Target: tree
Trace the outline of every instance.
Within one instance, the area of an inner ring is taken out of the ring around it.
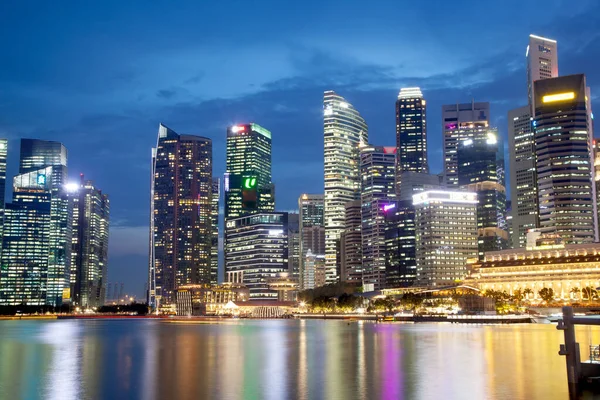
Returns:
[[[550,303],[554,298],[554,292],[552,288],[542,288],[542,289],[538,291],[539,296],[547,303]]]
[[[580,295],[581,289],[578,287],[573,287],[572,289],[571,287],[570,293],[571,293],[577,296],[578,294],[580,298],[581,297],[581,293]]]
[[[597,290],[589,286],[582,289],[583,298],[584,297],[586,297],[588,301],[590,301],[591,303],[592,298],[596,298],[597,296]]]
[[[360,304],[360,298],[351,294],[345,293],[338,297],[337,307],[342,311],[347,312],[354,311]]]
[[[522,293],[525,295],[533,295],[534,293],[532,289],[530,288],[527,288],[523,289]]]
[[[513,291],[512,300],[513,301],[515,302],[517,306],[519,306],[524,296],[524,294],[522,290],[521,289],[517,289]]]

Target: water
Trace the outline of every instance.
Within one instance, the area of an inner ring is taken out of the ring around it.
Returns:
[[[563,334],[552,325],[503,325],[412,324],[300,320],[235,320],[212,324],[186,324],[152,320],[63,320],[59,321],[0,321],[0,399],[344,399],[563,399],[568,397],[564,357],[557,355]],[[582,349],[582,358],[586,358],[588,343],[600,343],[600,329],[581,327],[576,334]]]

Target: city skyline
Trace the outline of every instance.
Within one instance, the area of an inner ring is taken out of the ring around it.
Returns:
[[[14,177],[17,140],[23,137],[59,141],[69,147],[71,180],[83,171],[111,196],[111,232],[108,281],[125,282],[126,289],[142,298],[147,265],[149,166],[149,150],[155,140],[157,123],[162,121],[178,132],[209,137],[214,141],[214,176],[223,176],[225,160],[225,126],[235,123],[255,122],[267,127],[273,134],[273,181],[277,183],[277,210],[294,209],[300,193],[322,193],[322,129],[321,98],[324,90],[331,89],[348,99],[361,113],[369,125],[370,142],[377,144],[394,143],[394,106],[399,88],[406,86],[420,86],[427,100],[429,155],[431,173],[441,172],[441,104],[490,101],[492,122],[506,142],[506,111],[527,103],[524,49],[530,32],[553,38],[560,43],[562,75],[585,73],[593,96],[600,77],[591,66],[598,47],[584,31],[579,33],[554,23],[560,19],[582,18],[578,26],[594,26],[597,18],[589,3],[576,5],[565,11],[559,3],[540,11],[538,26],[523,23],[523,27],[509,33],[481,35],[493,39],[498,50],[484,50],[480,59],[474,60],[473,52],[462,49],[450,66],[441,67],[426,59],[421,77],[417,75],[417,68],[398,53],[391,61],[373,49],[374,57],[359,58],[357,50],[365,48],[365,43],[357,43],[357,49],[343,48],[353,61],[347,67],[337,64],[331,69],[326,68],[329,58],[323,55],[344,33],[338,31],[320,52],[314,49],[314,42],[303,49],[296,49],[299,59],[293,59],[295,66],[308,72],[273,73],[273,80],[257,77],[255,70],[240,92],[228,80],[231,70],[219,71],[223,92],[210,91],[203,100],[193,100],[199,89],[188,71],[175,71],[174,78],[159,79],[160,87],[151,86],[131,93],[154,98],[150,113],[138,113],[138,103],[132,98],[111,102],[105,92],[92,84],[72,87],[83,78],[73,75],[73,83],[62,73],[51,79],[39,70],[24,78],[14,60],[0,76],[0,81],[11,83],[0,101],[4,109],[0,116],[3,123],[0,136],[9,138],[9,163],[7,177]],[[109,83],[106,89],[119,94],[139,78],[139,71],[127,76],[127,68],[116,68],[111,76],[102,75],[98,70],[88,69],[94,81]],[[52,57],[45,51],[31,57],[51,57],[46,65],[52,72],[64,54],[76,53],[81,43],[39,45],[62,50]],[[369,29],[364,35],[366,43],[378,42],[379,49],[395,47],[384,39],[385,34]],[[4,28],[16,33],[31,26],[26,22],[18,29],[8,23]],[[436,37],[441,46],[466,33],[453,34],[447,39]],[[202,80],[202,61],[194,62],[197,79]],[[30,90],[45,85],[50,89],[32,95]],[[63,29],[83,29],[84,16],[72,27]],[[256,53],[273,57],[267,46]],[[81,54],[77,60],[84,65],[91,59]],[[103,44],[92,41],[89,47],[103,49]],[[18,50],[7,47],[9,56],[18,54]],[[419,41],[405,46],[416,51]],[[410,64],[403,69],[393,66],[404,62]],[[20,10],[8,10],[7,15],[18,15]],[[378,14],[370,12],[364,17],[373,19]],[[15,35],[4,34],[2,42]],[[569,14],[558,17],[558,9]],[[257,85],[259,89],[249,89],[249,83]],[[351,74],[359,74],[359,79],[350,79]],[[349,12],[358,18],[354,6]],[[503,3],[502,8],[510,9],[509,3]],[[61,78],[63,88],[56,90]],[[272,29],[284,29],[279,23]],[[35,53],[35,46],[26,46]],[[98,99],[89,102],[99,92]]]

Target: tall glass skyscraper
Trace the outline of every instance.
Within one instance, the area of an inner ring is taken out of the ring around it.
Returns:
[[[398,154],[398,170],[425,173],[429,173],[427,151],[426,103],[419,87],[412,87],[410,88],[402,88],[399,93],[396,103],[396,143]]]
[[[334,283],[339,279],[337,250],[339,246],[340,237],[345,227],[345,204],[360,198],[359,160],[359,144],[368,144],[368,128],[366,122],[357,110],[341,96],[332,91],[325,91],[324,96],[324,190],[325,197],[324,204],[326,275],[326,283]]]
[[[85,181],[81,174],[81,183],[76,187],[69,188],[73,202],[73,229],[71,261],[71,296],[73,304],[83,307],[98,307],[103,305],[105,300],[105,291],[107,284],[108,249],[109,229],[109,201],[108,196],[94,186],[92,181]]]
[[[503,146],[496,129],[490,129],[485,137],[479,136],[464,140],[460,143],[457,151],[458,177],[459,186],[469,191],[477,193],[477,219],[478,237],[479,259],[483,260],[485,252],[503,250],[509,247],[509,237],[506,220],[506,192],[504,184],[504,167]]]
[[[362,281],[365,286],[371,284],[374,290],[379,290],[385,288],[386,254],[385,231],[386,220],[385,212],[395,198],[395,179],[396,147],[389,147],[368,145],[360,148],[361,207],[361,232],[362,254]]]
[[[442,117],[444,166],[445,183],[449,188],[458,185],[457,156],[457,152],[459,143],[466,139],[473,138],[479,136],[486,137],[490,122],[489,107],[489,102],[473,103],[446,105],[442,106]]]
[[[304,194],[298,199],[300,232],[300,288],[305,290],[309,288],[304,280],[305,275],[305,267],[306,257],[309,251],[314,255],[324,257],[325,251],[325,229],[323,224],[324,206],[324,196],[321,194]],[[314,288],[314,270],[311,281]]]
[[[580,74],[534,81],[534,101],[535,107],[534,128],[535,138],[540,232],[560,238],[564,244],[582,244],[594,242],[596,238],[596,210],[595,187],[593,183],[592,142],[591,122],[585,76]]]
[[[175,304],[177,287],[184,284],[199,283],[210,283],[212,274],[212,194],[213,190],[212,169],[212,141],[204,137],[178,134],[164,125],[159,124],[157,147],[153,149],[152,170],[151,235],[149,279],[150,284],[149,301],[151,306]]]
[[[2,235],[4,218],[5,199],[6,185],[6,171],[7,163],[8,139],[0,139],[0,244]]]
[[[225,220],[256,212],[270,212],[274,210],[274,187],[272,183],[271,154],[272,135],[270,131],[255,123],[230,126],[227,130],[227,145],[225,186]],[[255,179],[253,193],[254,199],[251,206],[244,197],[244,189],[245,178]]]
[[[211,236],[211,284],[218,284],[219,245],[219,211],[221,187],[221,179],[214,176],[212,184],[211,213],[211,223],[212,227]]]

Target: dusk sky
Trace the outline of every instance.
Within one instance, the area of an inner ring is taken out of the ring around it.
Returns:
[[[81,172],[111,197],[111,231],[109,251],[109,282],[124,282],[126,291],[142,297],[147,277],[150,164],[151,147],[155,146],[159,121],[179,133],[196,134],[213,139],[214,176],[224,173],[226,128],[230,123],[257,122],[273,132],[273,179],[276,186],[276,204],[279,211],[296,209],[299,194],[323,192],[323,158],[322,91],[335,90],[359,110],[368,123],[370,142],[377,145],[395,145],[395,102],[400,86],[420,86],[428,103],[429,164],[433,173],[442,171],[441,105],[459,102],[490,101],[493,122],[505,139],[507,134],[506,111],[526,104],[525,50],[530,32],[558,40],[559,75],[586,73],[596,109],[600,90],[600,4],[597,0],[493,1],[347,1],[222,1],[216,2],[200,1],[5,1],[0,4],[0,136],[10,138],[8,180],[17,172],[19,138],[33,138],[63,142],[69,151],[69,173],[74,180]]]

